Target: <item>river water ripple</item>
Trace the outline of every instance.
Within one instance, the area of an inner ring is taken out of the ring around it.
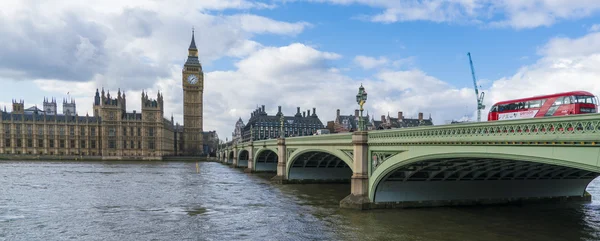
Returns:
[[[595,198],[591,203],[548,204],[538,205],[470,207],[359,211],[339,209],[339,201],[349,194],[350,184],[331,184],[279,185],[271,184],[269,180],[273,174],[247,174],[219,163],[208,162],[192,163],[180,162],[6,162],[0,162],[0,240],[279,240],[487,240],[600,240],[600,180],[595,180],[587,189]]]

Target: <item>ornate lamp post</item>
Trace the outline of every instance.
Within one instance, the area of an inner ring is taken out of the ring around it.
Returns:
[[[283,113],[280,117],[280,138],[285,138],[284,131],[284,117]]]
[[[364,131],[365,127],[364,129],[363,112],[363,106],[365,103],[367,99],[367,93],[362,85],[362,83],[360,87],[359,86],[359,91],[357,95],[356,96],[356,100],[358,104],[360,107],[359,125],[358,127],[359,131]]]

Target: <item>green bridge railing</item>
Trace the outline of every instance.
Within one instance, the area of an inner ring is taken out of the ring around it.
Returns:
[[[600,114],[592,114],[513,120],[467,123],[394,129],[369,131],[368,138],[369,145],[421,144],[541,144],[593,145],[600,146]],[[324,135],[293,137],[286,137],[286,144],[311,144],[344,143],[351,144],[352,133],[337,133]],[[276,145],[276,139],[254,141],[254,145]],[[246,146],[250,143],[243,143],[239,146]]]

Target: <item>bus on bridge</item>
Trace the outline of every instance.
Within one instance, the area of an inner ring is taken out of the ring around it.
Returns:
[[[531,118],[540,118],[550,116],[558,116],[580,114],[597,113],[597,109],[598,102],[597,97],[591,93],[586,91],[574,91],[568,92],[511,100],[499,102],[493,105],[488,115],[488,121],[505,120]]]

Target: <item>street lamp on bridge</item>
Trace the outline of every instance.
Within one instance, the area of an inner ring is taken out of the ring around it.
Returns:
[[[359,91],[357,95],[356,96],[356,100],[358,104],[360,107],[359,125],[358,127],[359,131],[364,131],[365,127],[364,129],[363,112],[363,106],[365,103],[367,99],[367,93],[362,85],[362,83],[360,87],[359,86]]]
[[[283,129],[284,123],[284,117],[283,112],[280,117],[280,138],[285,138],[284,131],[283,133],[284,127]]]

